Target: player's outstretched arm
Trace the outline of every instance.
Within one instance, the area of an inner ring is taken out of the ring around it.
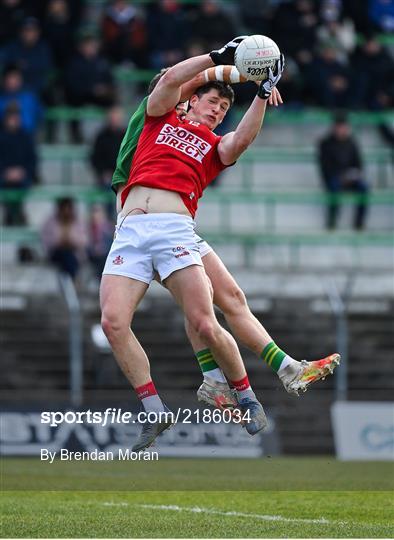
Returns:
[[[257,94],[249,108],[238,125],[235,131],[227,134],[223,137],[218,146],[218,150],[221,161],[225,165],[229,165],[235,162],[239,157],[252,143],[261,129],[265,113],[267,102],[271,96],[273,91],[281,76],[284,68],[284,59],[282,54],[275,66],[274,70],[269,70],[267,79],[261,81]],[[275,92],[275,97],[270,100],[274,103],[279,98]]]
[[[161,116],[173,109],[181,100],[181,86],[194,77],[200,72],[209,67],[213,67],[213,62],[208,54],[188,59],[170,68],[162,77],[149,97],[147,105],[147,113],[151,116]]]
[[[247,79],[241,75],[235,66],[229,65],[220,65],[208,68],[198,74],[189,81],[182,85],[181,96],[181,101],[183,102],[189,99],[199,87],[211,81],[221,81],[227,83],[227,84],[242,83],[247,81]]]
[[[192,79],[199,73],[204,70],[215,65],[224,64],[234,65],[234,56],[236,48],[245,36],[235,38],[220,49],[207,54],[194,57],[183,61],[170,68],[162,77],[157,85],[149,97],[147,105],[147,113],[151,116],[160,116],[173,109],[181,99],[181,86]]]

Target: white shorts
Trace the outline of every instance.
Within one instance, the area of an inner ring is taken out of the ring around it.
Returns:
[[[209,253],[213,251],[213,248],[204,240],[196,233],[195,234],[195,238],[197,245],[199,249],[201,258],[205,256]]]
[[[191,217],[172,213],[141,214],[118,218],[114,239],[104,267],[103,274],[121,275],[150,284],[156,271],[159,275],[162,281],[175,271],[194,265],[202,265],[201,256],[196,241],[194,230],[195,224]]]

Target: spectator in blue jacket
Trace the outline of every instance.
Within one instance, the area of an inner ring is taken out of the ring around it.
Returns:
[[[0,189],[7,189],[18,190],[26,192],[33,182],[36,175],[36,155],[34,142],[30,134],[23,129],[21,123],[21,116],[17,106],[11,104],[5,112],[0,133]],[[23,225],[25,221],[23,209],[23,203],[20,198],[19,200],[5,203],[5,225]]]
[[[394,31],[394,4],[392,0],[369,0],[368,6],[369,8],[369,14],[371,19],[376,26],[377,31],[390,33]]]
[[[3,48],[1,56],[5,65],[12,64],[16,64],[21,70],[23,74],[26,87],[36,92],[40,97],[44,96],[49,84],[51,75],[53,68],[52,55],[49,47],[46,41],[41,38],[41,30],[39,21],[33,17],[29,17],[22,22],[18,38],[7,45]]]
[[[0,119],[2,118],[8,106],[14,102],[18,105],[21,117],[22,128],[33,135],[36,132],[42,119],[43,113],[42,107],[37,95],[32,91],[25,89],[23,82],[23,76],[19,68],[15,66],[8,66],[3,73],[2,87],[0,91]]]

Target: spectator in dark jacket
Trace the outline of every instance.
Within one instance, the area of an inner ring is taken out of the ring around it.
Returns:
[[[64,0],[50,0],[48,4],[43,27],[44,34],[52,50],[55,67],[58,72],[64,69],[73,50],[73,42],[75,30],[73,25],[68,3]]]
[[[274,3],[270,0],[243,0],[239,2],[238,9],[240,17],[242,21],[251,34],[272,35],[271,26],[274,9]]]
[[[376,110],[394,107],[394,62],[390,55],[373,35],[368,37],[362,45],[357,48],[351,58],[351,64],[354,74],[354,78],[353,91],[355,95],[356,103],[361,108],[366,108]]]
[[[85,10],[86,12],[86,0],[64,0],[67,4],[67,10],[70,14],[72,26],[74,29],[78,29]],[[30,14],[35,17],[41,22],[44,23],[49,6],[51,0],[23,0],[23,3],[27,5],[27,8]]]
[[[237,35],[237,31],[235,28],[232,20],[218,3],[217,0],[203,0],[200,5],[198,10],[192,22],[192,27],[194,31],[192,35],[193,38],[202,42],[205,50],[210,50],[220,48],[222,43],[226,42],[229,35]]]
[[[281,51],[285,54],[291,54],[296,61],[303,63],[305,55],[310,55],[316,43],[316,33],[318,25],[318,16],[316,12],[316,4],[311,0],[295,0],[290,2],[281,2],[274,13],[272,21],[272,33],[270,36],[280,44]]]
[[[10,105],[5,112],[0,133],[0,188],[5,189],[20,190],[21,193],[26,192],[33,182],[36,174],[36,155],[34,143],[31,135],[24,130],[21,125],[21,116],[18,107],[14,105]],[[5,203],[5,225],[23,225],[25,220],[22,201],[20,200]]]
[[[99,41],[91,34],[86,33],[81,36],[77,51],[68,64],[66,72],[66,89],[67,101],[70,106],[77,107],[81,107],[84,105],[95,105],[105,107],[112,106],[115,96],[115,88],[109,64],[101,55],[99,51]],[[72,123],[72,134],[74,142],[81,142],[82,138],[81,136],[79,122],[75,120]]]
[[[41,97],[43,97],[48,87],[53,66],[52,55],[48,44],[45,40],[41,38],[41,30],[39,21],[35,18],[29,17],[23,21],[18,38],[5,47],[2,52],[4,65],[15,64],[21,69],[26,87],[35,92]]]
[[[23,0],[0,0],[0,47],[11,41],[16,35],[22,21],[27,15],[27,11],[25,6]]]
[[[182,60],[185,56],[186,39],[191,36],[188,22],[186,18],[184,9],[177,0],[158,0],[157,4],[149,7],[147,19],[148,41],[150,53],[150,66],[154,69],[160,69],[169,65],[172,65]]]
[[[32,91],[25,89],[23,83],[23,77],[21,72],[16,66],[10,66],[4,70],[2,86],[0,93],[0,120],[3,116],[5,111],[10,104],[15,103],[18,105],[21,117],[22,127],[33,135],[37,130],[43,114],[42,107],[37,95]]]
[[[329,41],[321,46],[320,53],[309,65],[304,71],[306,77],[307,85],[314,97],[315,103],[332,109],[349,107],[353,95],[350,88],[350,73],[347,65],[338,60],[338,52]]]
[[[366,212],[366,196],[368,192],[368,187],[363,177],[361,155],[357,144],[351,133],[351,128],[344,115],[342,114],[336,117],[332,130],[320,143],[319,148],[319,162],[322,177],[326,190],[331,194],[336,195],[346,191],[351,191],[364,196],[356,206],[354,217],[354,228],[357,230],[364,228]],[[335,229],[338,211],[338,203],[334,200],[330,202],[328,209],[327,224],[329,229]]]
[[[53,107],[63,104],[65,99],[64,90],[65,83],[64,78],[65,67],[74,49],[74,38],[75,30],[71,15],[69,3],[64,0],[49,0],[44,20],[44,34],[50,45],[53,54],[55,70],[48,90],[45,95],[45,101],[48,106]],[[58,130],[57,129],[57,121],[52,118],[46,120],[46,138],[47,142],[52,143],[56,142]]]

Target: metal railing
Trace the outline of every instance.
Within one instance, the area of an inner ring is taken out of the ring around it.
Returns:
[[[69,375],[70,403],[75,407],[80,406],[82,402],[83,386],[83,356],[82,352],[83,348],[82,333],[82,320],[80,303],[77,294],[74,284],[70,276],[64,273],[58,274],[60,288],[68,310],[69,318]]]
[[[335,320],[336,330],[336,349],[341,355],[341,362],[340,367],[335,370],[335,401],[346,401],[348,397],[348,362],[349,336],[347,312],[347,307],[353,288],[355,276],[353,272],[348,274],[344,289],[342,296],[334,280],[329,280],[326,284],[326,291]]]

